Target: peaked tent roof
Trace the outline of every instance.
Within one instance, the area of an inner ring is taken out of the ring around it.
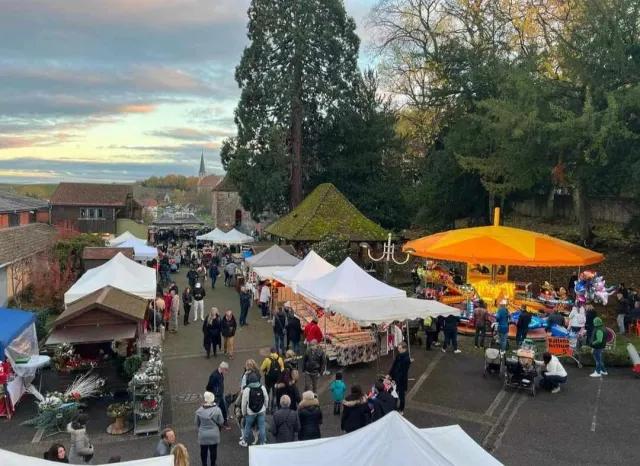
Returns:
[[[250,447],[249,452],[249,466],[264,466],[276,464],[295,464],[299,466],[323,466],[327,464],[347,464],[351,466],[364,466],[390,464],[422,464],[432,466],[501,466],[500,462],[493,457],[478,444],[457,425],[425,429],[419,429],[394,411],[379,420],[353,432],[341,436],[279,444],[273,444]]]
[[[292,268],[287,270],[279,271],[273,273],[273,278],[286,285],[292,288],[296,291],[298,283],[308,280],[313,280],[321,277],[335,270],[335,267],[326,261],[314,251],[312,249],[303,260],[299,264]]]
[[[170,216],[171,215],[165,214],[158,219],[151,223],[154,225],[175,225],[179,224]]]
[[[196,238],[197,240],[206,241],[218,242],[219,241],[223,238],[225,234],[223,231],[216,227],[214,230],[210,231],[205,234],[197,236]]]
[[[240,232],[234,228],[228,232],[224,234],[224,236],[221,241],[222,244],[230,244],[228,245],[237,244],[244,244],[253,242],[254,238],[250,236],[244,234]]]
[[[0,361],[4,361],[5,355],[5,350],[11,343],[14,339],[21,335],[24,330],[35,321],[36,314],[34,312],[11,309],[0,307],[0,322],[3,322],[0,326]]]
[[[303,200],[301,204],[288,214],[267,227],[266,232],[291,241],[320,241],[327,233],[332,232],[343,234],[349,237],[351,241],[384,241],[388,234],[382,227],[365,217],[334,185],[327,183],[319,186]]]
[[[64,295],[65,306],[85,296],[108,285],[146,299],[154,299],[156,294],[156,274],[154,269],[139,264],[127,258],[122,254],[118,254],[107,263],[86,272]]]
[[[292,267],[302,262],[298,258],[293,256],[277,245],[273,245],[272,247],[254,256],[249,257],[244,260],[249,265],[254,267],[290,266]]]
[[[109,242],[109,246],[114,247],[119,245],[122,243],[131,239],[138,239],[137,237],[128,231],[126,231]]]
[[[356,301],[333,304],[329,306],[329,310],[337,313],[354,321],[363,326],[368,326],[374,324],[390,323],[396,321],[412,320],[428,316],[435,317],[442,315],[444,317],[451,315],[460,316],[461,312],[459,309],[452,307],[434,300],[428,300],[412,298],[399,298],[394,299],[379,299],[371,301],[361,302]]]
[[[130,239],[118,245],[117,248],[134,248],[134,256],[135,260],[152,260],[158,257],[158,252],[157,248],[146,245],[144,242],[136,238]]]
[[[391,299],[406,298],[406,292],[392,287],[376,279],[368,274],[351,259],[347,258],[341,265],[331,272],[314,280],[301,281],[297,287],[297,292],[305,296],[319,306],[326,308],[331,305],[345,302],[384,299]]]

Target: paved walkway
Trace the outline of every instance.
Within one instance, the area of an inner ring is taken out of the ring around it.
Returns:
[[[635,439],[640,438],[640,425],[637,421],[638,382],[628,369],[611,370],[607,378],[596,380],[588,378],[588,369],[579,370],[567,362],[569,381],[558,396],[542,392],[534,398],[517,392],[504,392],[498,378],[483,378],[482,354],[471,349],[469,339],[461,337],[462,354],[443,353],[439,351],[426,352],[423,348],[413,348],[410,387],[405,414],[410,421],[421,427],[460,424],[465,431],[507,465],[537,466],[551,461],[564,465],[624,465],[637,464]],[[220,355],[216,358],[206,359],[202,345],[201,321],[180,328],[178,334],[166,336],[164,353],[168,376],[168,388],[165,421],[177,431],[178,441],[185,443],[192,455],[192,466],[199,463],[194,413],[199,405],[209,375],[223,359],[230,363],[230,370],[226,378],[226,391],[231,393],[239,384],[245,359],[252,358],[261,363],[273,341],[270,325],[259,317],[259,310],[254,306],[250,311],[249,326],[238,331],[236,339],[236,357],[232,362]],[[125,460],[149,457],[158,437],[108,436],[96,422],[90,424],[88,431],[96,448],[95,463],[105,462],[110,455],[119,454]],[[0,447],[39,457],[54,439],[67,443],[69,439],[64,435],[32,443],[34,429],[19,426],[15,421],[0,421]],[[223,432],[218,465],[248,465],[248,452],[237,444],[240,432],[232,420],[232,432]],[[222,313],[229,309],[239,316],[239,301],[235,290],[219,285],[215,291],[207,287],[206,309],[216,306]],[[319,392],[324,415],[323,436],[339,435],[339,419],[331,414],[331,401],[327,392],[331,377],[321,378]],[[346,384],[358,383],[368,388],[376,376],[376,364],[349,367],[344,374]],[[392,360],[388,357],[381,359],[380,371],[385,373]],[[182,273],[174,276],[181,290],[186,284]]]

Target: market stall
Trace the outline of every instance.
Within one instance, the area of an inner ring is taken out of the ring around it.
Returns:
[[[202,235],[196,236],[196,240],[201,241],[209,241],[215,244],[221,244],[221,241],[224,237],[225,233],[221,230],[219,228],[215,228],[215,229],[207,233]]]
[[[154,269],[139,264],[119,253],[106,264],[88,271],[65,293],[64,298],[66,306],[75,301],[106,286],[110,286],[149,300],[156,298],[156,273]]]
[[[323,466],[327,464],[347,464],[351,466],[362,466],[396,464],[411,465],[424,464],[432,466],[501,466],[500,462],[478,444],[458,425],[423,429],[418,428],[394,411],[377,421],[346,435],[298,442],[254,446],[249,449],[249,466],[265,466],[277,464],[295,464],[301,466]]]
[[[240,232],[234,228],[229,231],[230,232],[225,233],[221,240],[221,244],[230,245],[242,245],[254,242],[254,238],[250,236],[244,234]]]
[[[16,406],[35,377],[38,370],[49,365],[49,358],[45,356],[40,356],[35,327],[35,313],[27,311],[0,308],[0,365],[0,416],[11,418]]]
[[[151,261],[158,258],[158,250],[154,247],[148,246],[141,240],[134,238],[135,239],[130,239],[121,243],[116,246],[118,248],[132,248],[134,251],[134,260],[139,263],[144,265],[147,261]]]
[[[290,269],[273,272],[273,278],[290,288],[296,292],[298,283],[319,278],[335,270],[335,267],[327,262],[314,251],[312,249],[302,261]]]
[[[300,259],[290,254],[277,245],[273,245],[272,247],[254,256],[245,258],[245,263],[248,267],[250,273],[254,272],[256,276],[255,279],[258,280],[272,279],[274,273],[288,270],[300,263]]]
[[[118,246],[122,243],[129,240],[140,240],[137,237],[128,231],[126,231],[112,240],[108,242],[108,246],[110,247],[114,247]]]

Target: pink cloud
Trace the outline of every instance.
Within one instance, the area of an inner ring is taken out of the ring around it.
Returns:
[[[147,104],[125,104],[127,105],[122,105],[115,107],[115,111],[119,113],[123,113],[142,114],[155,112],[156,108],[154,105]]]

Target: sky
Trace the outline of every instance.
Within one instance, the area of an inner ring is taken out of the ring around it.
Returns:
[[[223,173],[219,152],[222,141],[236,133],[232,115],[240,93],[233,72],[247,43],[246,32],[248,0],[0,0],[0,183],[54,183],[62,181],[125,182],[173,173],[196,177],[202,150],[208,173]],[[355,18],[365,51],[368,42],[364,19],[375,0],[345,0],[347,13]],[[361,50],[361,65],[367,61]]]

